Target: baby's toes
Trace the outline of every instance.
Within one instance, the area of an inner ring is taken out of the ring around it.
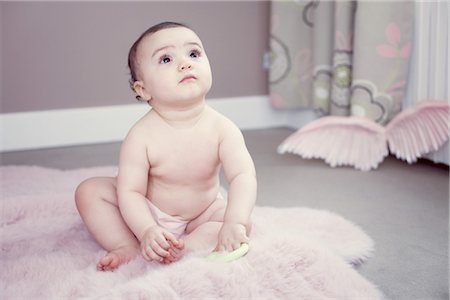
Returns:
[[[116,268],[119,264],[119,259],[116,255],[112,253],[108,253],[108,254],[101,258],[97,264],[97,269],[103,271],[112,269]]]

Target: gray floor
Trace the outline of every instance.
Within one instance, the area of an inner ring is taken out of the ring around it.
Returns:
[[[263,206],[267,205],[280,207],[299,206],[323,209],[335,212],[358,224],[375,240],[376,246],[375,256],[366,263],[359,267],[359,271],[369,280],[379,286],[388,299],[449,299],[448,287],[449,187],[449,172],[448,167],[423,161],[410,166],[389,156],[374,172],[360,172],[350,168],[331,168],[319,160],[305,160],[293,155],[276,155],[276,146],[293,131],[289,129],[280,129],[245,131],[244,135],[257,168],[259,190],[258,205]],[[42,150],[5,153],[1,156],[1,164],[37,165],[64,169],[68,169],[116,164],[119,150],[119,143]]]

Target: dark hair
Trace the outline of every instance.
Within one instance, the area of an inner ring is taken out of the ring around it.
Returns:
[[[139,36],[132,46],[129,51],[128,58],[128,65],[130,72],[130,76],[129,83],[132,90],[136,92],[133,86],[134,82],[138,80],[137,75],[138,66],[137,57],[137,50],[139,45],[144,38],[161,30],[170,28],[183,27],[190,29],[189,27],[181,23],[173,22],[163,22],[153,26],[149,28]],[[140,101],[144,101],[139,95],[135,98]]]

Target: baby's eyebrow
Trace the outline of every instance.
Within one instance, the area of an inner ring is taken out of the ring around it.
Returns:
[[[160,51],[164,50],[168,48],[173,48],[176,46],[170,45],[169,46],[165,46],[157,49],[153,52],[152,57],[152,58]]]
[[[155,50],[152,55],[152,58],[160,51],[170,48],[175,48],[175,46],[173,45],[169,45],[162,47]],[[197,46],[201,49],[203,49],[201,45],[199,43],[195,42],[188,42],[183,45],[185,46],[193,45]]]
[[[185,46],[188,45],[193,45],[197,46],[202,49],[202,47],[199,43],[195,42],[189,42],[185,44]]]

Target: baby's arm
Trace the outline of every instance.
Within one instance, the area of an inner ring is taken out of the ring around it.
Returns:
[[[148,159],[146,145],[141,141],[145,138],[138,128],[134,127],[127,136],[122,145],[120,153],[119,168],[117,183],[118,202],[123,219],[134,234],[140,241],[142,255],[148,260],[161,260],[169,254],[166,250],[171,246],[167,243],[167,239],[176,242],[175,237],[158,226],[153,217],[148,206],[146,197],[148,180],[148,174],[150,166]]]
[[[237,249],[241,243],[248,241],[248,233],[244,230],[250,226],[250,216],[256,200],[257,185],[255,168],[251,157],[246,147],[244,139],[239,129],[230,121],[226,119],[221,127],[221,139],[220,143],[219,154],[229,186],[228,197],[228,202],[224,218],[224,224],[219,234],[219,242],[215,250],[227,250],[229,251]]]

